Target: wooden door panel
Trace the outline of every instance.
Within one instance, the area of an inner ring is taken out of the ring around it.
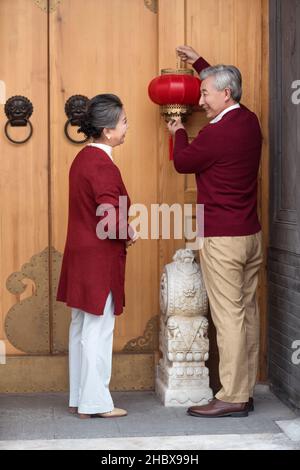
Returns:
[[[223,63],[236,65],[241,71],[243,78],[243,93],[242,102],[257,114],[261,124],[264,139],[260,174],[259,178],[258,207],[263,233],[265,261],[261,270],[258,294],[261,316],[260,380],[266,380],[267,374],[266,368],[267,330],[267,285],[266,266],[268,239],[268,165],[269,159],[268,136],[268,6],[268,0],[254,0],[250,2],[246,0],[216,0],[208,2],[204,0],[186,0],[186,43],[191,45],[211,64]],[[188,124],[188,132],[191,139],[197,135],[198,130],[208,122],[203,112],[193,114]],[[186,176],[185,182],[184,199],[186,203],[196,202],[196,193],[195,180],[190,176]],[[216,347],[211,349],[211,359],[210,363],[214,377],[216,373],[218,357]],[[211,331],[212,338],[214,343],[214,331]],[[218,383],[217,378],[213,377],[213,382]]]
[[[6,354],[19,354],[20,350],[28,352],[49,352],[49,331],[48,240],[48,172],[47,131],[47,15],[33,0],[0,0],[0,40],[1,46],[0,79],[6,84],[6,99],[15,95],[23,95],[30,99],[34,108],[31,120],[33,127],[33,136],[26,144],[17,145],[9,142],[4,133],[6,118],[2,105],[0,116],[1,134],[0,141],[1,161],[0,184],[0,212],[1,216],[0,233],[0,306],[0,339],[6,339],[6,332],[10,338],[6,343]],[[10,128],[11,134],[18,139],[24,138],[29,129]]]
[[[300,164],[300,106],[292,98],[294,81],[298,80],[300,76],[300,0],[272,0],[270,4],[271,8],[270,48],[271,60],[271,75],[273,79],[270,83],[271,106],[270,111],[270,135],[271,155],[270,178],[270,243],[268,269],[270,295],[268,332],[269,336],[269,371],[271,387],[284,401],[296,408],[300,409],[300,370],[297,358],[297,346],[300,336],[300,297],[299,293],[300,285],[299,279],[300,265],[300,190],[299,186]]]
[[[64,135],[63,131],[66,118],[64,111],[65,102],[71,95],[81,94],[91,98],[97,94],[110,92],[119,95],[124,104],[129,122],[129,129],[124,146],[114,149],[114,158],[120,169],[133,203],[144,203],[149,209],[151,203],[157,203],[157,189],[158,169],[157,160],[157,109],[150,101],[147,95],[147,85],[157,73],[157,15],[144,5],[142,0],[85,0],[64,0],[50,16],[50,59],[51,81],[50,86],[51,108],[52,216],[52,245],[60,254],[64,249],[67,221],[68,195],[68,174],[71,163],[81,146],[70,143]],[[158,270],[156,261],[158,254],[158,240],[140,240],[128,253],[126,284],[126,307],[124,315],[119,318],[116,324],[114,347],[118,352],[132,339],[142,335],[149,319],[158,314],[158,295],[159,291]],[[53,301],[53,322],[57,331],[64,329],[67,338],[66,308]],[[54,349],[61,349],[56,343],[56,336],[54,332]],[[53,287],[58,282],[54,278]]]

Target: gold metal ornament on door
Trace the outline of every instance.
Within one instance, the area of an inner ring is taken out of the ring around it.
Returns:
[[[34,0],[34,3],[44,11],[46,12],[49,10],[50,13],[54,12],[62,0]]]

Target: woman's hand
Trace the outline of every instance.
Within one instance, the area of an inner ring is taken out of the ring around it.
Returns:
[[[176,51],[181,60],[190,64],[193,64],[200,56],[191,46],[183,45],[182,46],[178,46],[176,49]]]
[[[138,238],[138,234],[136,232],[132,227],[133,226],[129,225],[129,232],[131,239],[126,241],[126,248],[130,247],[131,246],[136,242]]]
[[[171,135],[174,135],[177,130],[180,129],[185,129],[185,128],[182,123],[181,118],[182,117],[176,117],[167,123],[167,126],[169,131]]]

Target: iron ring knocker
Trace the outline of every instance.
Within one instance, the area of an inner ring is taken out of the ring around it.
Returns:
[[[82,118],[85,114],[89,100],[86,96],[80,95],[74,95],[69,98],[65,104],[65,112],[68,118],[65,124],[64,129],[65,134],[68,139],[73,143],[77,144],[81,144],[86,142],[90,139],[87,137],[81,140],[76,140],[72,138],[69,134],[68,130],[69,126],[80,126],[80,122]]]
[[[72,124],[72,120],[70,119],[68,119],[65,124],[64,129],[65,134],[68,139],[69,140],[73,143],[78,144],[84,143],[88,141],[90,139],[87,137],[84,139],[80,140],[76,140],[71,137],[68,132],[68,129],[69,125],[75,126],[80,124]]]
[[[6,137],[7,137],[10,142],[17,144],[22,144],[27,142],[31,137],[33,133],[33,127],[30,121],[28,119],[26,125],[28,124],[30,129],[29,135],[23,140],[17,141],[10,137],[7,130],[9,125],[13,126],[11,127],[16,127],[12,125],[11,120],[8,120],[5,125],[5,129],[4,129]]]
[[[29,99],[25,97],[20,95],[16,95],[8,99],[5,105],[5,113],[8,118],[8,120],[5,125],[4,132],[9,141],[15,144],[22,144],[28,141],[31,137],[33,133],[33,127],[29,119],[32,114],[33,110],[33,106]],[[12,127],[25,127],[29,124],[29,135],[25,139],[17,141],[10,136],[8,132],[8,128],[9,124]]]

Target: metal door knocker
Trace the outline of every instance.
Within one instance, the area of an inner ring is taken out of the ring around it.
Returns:
[[[31,137],[33,133],[33,127],[29,119],[33,112],[33,106],[30,100],[23,96],[17,95],[9,98],[6,102],[4,110],[8,120],[5,125],[5,134],[8,139],[13,143],[18,144],[22,144],[28,141]],[[29,127],[29,135],[24,139],[19,141],[15,140],[8,134],[8,130],[9,126],[14,127],[24,127],[28,125]]]
[[[87,142],[88,138],[81,140],[75,140],[69,135],[68,130],[69,125],[74,126],[80,126],[80,122],[84,115],[86,111],[89,100],[86,96],[80,95],[73,95],[66,101],[65,106],[65,112],[68,118],[65,124],[64,129],[65,134],[68,139],[73,143],[79,144]]]

